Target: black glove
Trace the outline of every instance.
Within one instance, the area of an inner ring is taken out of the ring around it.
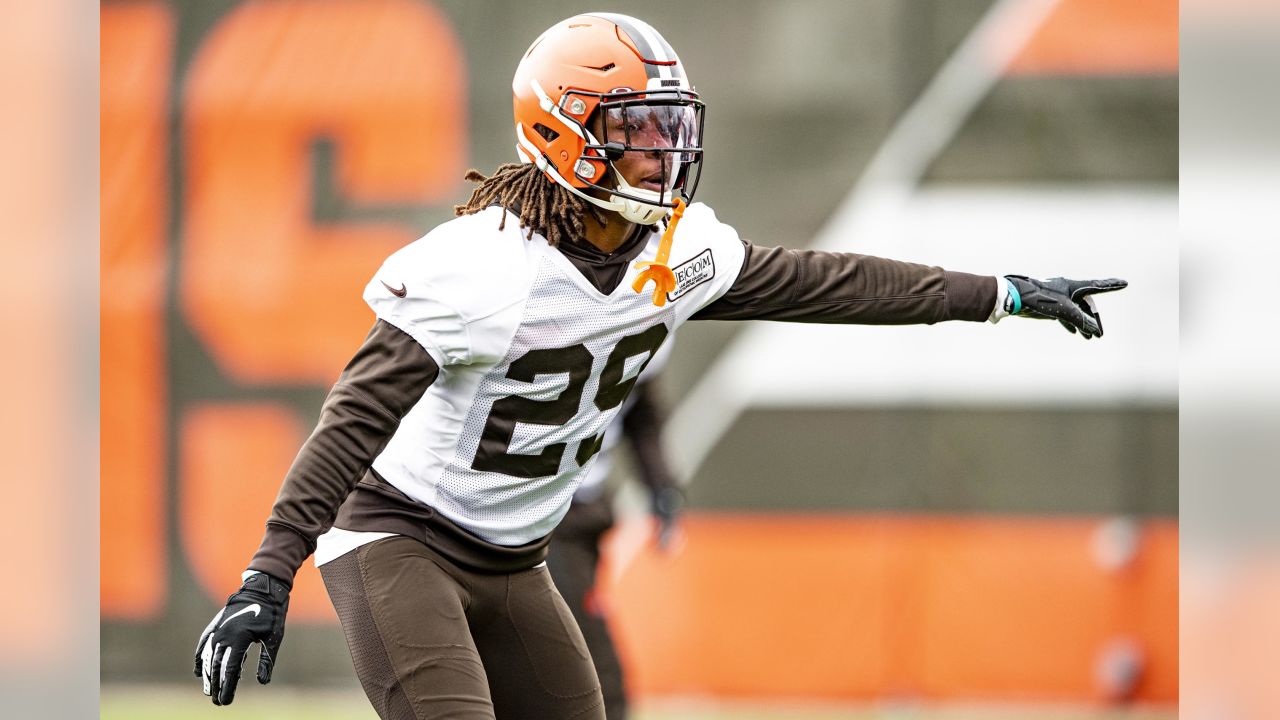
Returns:
[[[266,573],[255,573],[246,579],[238,591],[229,596],[225,607],[215,615],[200,637],[195,654],[195,675],[202,678],[204,695],[211,696],[214,705],[229,705],[233,700],[246,653],[252,643],[259,642],[262,646],[257,672],[258,681],[264,685],[270,681],[274,663],[283,639],[285,618],[289,600],[290,586]]]
[[[681,489],[675,486],[666,486],[653,491],[651,498],[652,502],[651,512],[658,522],[657,544],[659,549],[665,551],[669,549],[675,533],[677,521],[684,504],[684,495]]]
[[[1097,293],[1116,291],[1127,287],[1127,281],[1119,279],[1091,280],[1084,281],[1061,278],[1039,280],[1017,275],[1008,275],[1004,277],[1011,285],[1004,310],[1010,314],[1041,319],[1056,319],[1071,333],[1079,332],[1084,338],[1101,337],[1103,332],[1100,316],[1090,296]]]

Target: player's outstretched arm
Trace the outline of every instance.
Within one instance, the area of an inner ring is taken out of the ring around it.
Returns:
[[[745,255],[741,269],[726,293],[695,313],[691,319],[742,320],[758,319],[795,322],[882,325],[927,324],[949,320],[987,321],[997,300],[997,278],[950,271],[941,268],[858,254],[759,246],[744,242]]]
[[[1067,329],[1089,338],[1102,335],[1101,319],[1091,296],[1124,288],[1128,283],[1117,279],[1081,281],[1058,278],[1042,281],[1018,275],[999,277],[972,274],[860,254],[762,247],[746,243],[743,267],[726,293],[696,312],[691,319],[745,320],[754,319],[843,324],[929,324],[945,321],[996,321],[1010,315],[1059,320]]]
[[[304,444],[284,480],[272,510],[261,545],[251,561],[243,583],[205,629],[196,647],[195,673],[216,706],[232,703],[247,648],[256,641],[264,646],[258,670],[259,683],[269,682],[282,640],[289,595],[296,571],[315,549],[316,538],[331,527],[340,506],[392,436],[402,419],[437,377],[440,368],[418,342],[388,322],[379,319],[325,400],[317,427]]]
[[[1073,280],[1062,278],[1040,280],[1018,275],[1010,275],[1004,278],[1005,286],[998,289],[999,296],[990,321],[995,322],[1005,316],[1014,315],[1039,319],[1057,320],[1072,334],[1078,333],[1087,339],[1104,335],[1101,319],[1092,295],[1124,289],[1128,285],[1125,280],[1114,278],[1099,280]]]

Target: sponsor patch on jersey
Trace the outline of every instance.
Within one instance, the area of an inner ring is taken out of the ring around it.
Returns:
[[[713,278],[715,274],[715,267],[711,249],[707,248],[698,255],[673,269],[676,282],[676,288],[667,294],[668,301],[674,301],[695,287]]]

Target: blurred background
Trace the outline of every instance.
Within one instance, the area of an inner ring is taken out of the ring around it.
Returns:
[[[599,597],[609,606],[641,719],[926,717],[1174,718],[1178,699],[1178,6],[1170,0],[826,0],[617,3],[384,0],[105,0],[101,5],[101,664],[103,718],[181,718],[214,715],[189,669],[196,635],[232,590],[257,543],[281,477],[314,422],[325,393],[373,320],[358,294],[386,255],[445,220],[469,192],[462,173],[514,160],[509,80],[521,54],[544,28],[579,11],[612,10],[645,18],[674,45],[707,103],[706,172],[697,196],[754,243],[874,253],[978,273],[1126,277],[1132,287],[1101,301],[1108,336],[1086,344],[1050,323],[880,328],[694,322],[681,331],[662,389],[674,411],[667,438],[691,500],[676,552],[653,550],[638,494],[624,492]],[[286,641],[271,689],[248,685],[219,717],[370,717],[317,572],[308,565],[297,580]]]

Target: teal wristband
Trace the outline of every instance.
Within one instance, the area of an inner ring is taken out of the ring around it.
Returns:
[[[1014,283],[1006,278],[1008,297],[1011,302],[1012,309],[1008,311],[1010,315],[1015,315],[1019,313],[1022,307],[1022,302],[1018,291]]]

